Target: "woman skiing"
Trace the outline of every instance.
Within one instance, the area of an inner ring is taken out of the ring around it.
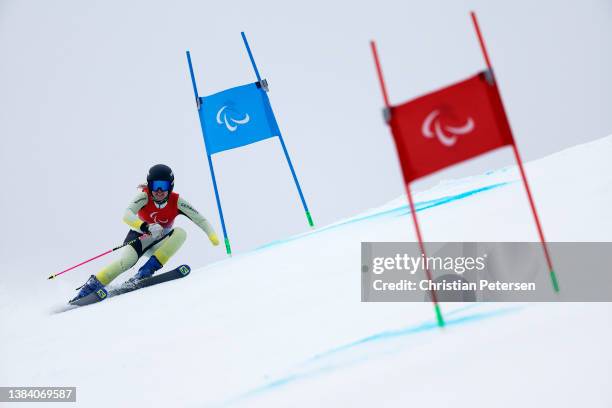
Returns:
[[[151,276],[158,270],[180,249],[186,238],[186,231],[179,227],[173,227],[174,219],[181,214],[187,217],[202,229],[207,235],[213,245],[219,245],[219,240],[214,230],[208,221],[201,215],[185,200],[173,191],[174,183],[174,175],[169,166],[158,164],[150,168],[147,177],[147,184],[139,186],[141,190],[132,201],[124,213],[123,221],[131,228],[123,243],[134,241],[122,250],[120,258],[102,269],[96,275],[92,275],[80,289],[79,293],[71,302],[104,288],[120,274],[133,267],[141,256],[146,253],[151,255],[147,261],[129,281],[135,282]]]

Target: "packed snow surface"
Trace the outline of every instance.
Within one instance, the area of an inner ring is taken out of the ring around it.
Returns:
[[[431,303],[360,303],[360,241],[415,241],[415,235],[404,197],[370,211],[206,266],[194,265],[189,277],[120,296],[93,305],[57,313],[91,271],[86,266],[54,280],[45,280],[51,269],[39,260],[21,260],[20,271],[8,263],[0,285],[0,386],[77,386],[77,405],[86,407],[143,406],[379,407],[384,406],[447,407],[612,407],[612,324],[612,304],[604,303],[508,304],[445,304],[441,307],[448,324],[444,329],[437,328]],[[526,169],[548,241],[612,241],[612,170],[612,136],[527,163]],[[537,235],[524,190],[514,166],[474,177],[446,182],[414,195],[425,241],[537,241]],[[74,260],[75,254],[66,253],[66,264]],[[181,264],[180,252],[172,262]]]

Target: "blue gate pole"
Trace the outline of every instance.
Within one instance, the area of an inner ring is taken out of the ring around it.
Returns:
[[[285,156],[288,164],[296,186],[301,200],[303,205],[306,216],[310,227],[315,227],[309,210],[306,201],[304,197],[296,174],[289,156],[288,152],[281,134],[280,135],[280,131],[278,136]]]
[[[261,78],[257,67],[253,56],[249,45],[245,35],[244,32],[240,32],[247,51],[249,57],[253,68],[255,72],[258,82],[260,82]]]
[[[221,222],[225,245],[227,254],[231,256],[231,247],[227,233],[220,199],[214,170],[211,156],[207,153],[207,157],[214,189],[217,206]],[[200,114],[201,112],[201,101],[198,94],[190,53],[189,51],[186,51],[187,59],[193,88],[197,106],[203,137],[205,142],[205,132]],[[206,143],[205,148],[206,150]]]
[[[214,189],[216,200],[221,222],[225,245],[226,249],[226,253],[231,256],[231,248],[229,238],[228,239],[225,223],[220,201],[216,179],[211,156],[207,154],[208,161]]]
[[[199,110],[200,103],[199,102],[199,96],[196,82],[191,60],[190,51],[187,50],[186,53],[191,80],[198,109]]]
[[[282,135],[279,130],[278,136],[285,156],[288,164],[296,186],[310,227],[315,227],[305,199],[300,185],[285,144]],[[258,81],[261,85],[261,77],[253,56],[249,45],[244,32],[240,32],[250,60]]]

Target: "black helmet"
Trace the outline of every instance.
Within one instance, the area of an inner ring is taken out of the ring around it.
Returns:
[[[150,168],[147,177],[147,184],[149,191],[153,191],[152,186],[153,181],[166,181],[170,182],[170,186],[168,190],[168,197],[173,190],[174,184],[174,175],[170,167],[166,165],[162,164],[157,164]]]

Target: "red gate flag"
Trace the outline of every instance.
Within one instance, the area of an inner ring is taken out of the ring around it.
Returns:
[[[493,71],[475,13],[470,13],[484,58],[488,69],[468,79],[397,106],[391,106],[384,81],[375,43],[371,40],[371,48],[385,105],[385,117],[391,127],[404,177],[407,196],[422,256],[426,257],[425,249],[410,188],[410,182],[450,166],[509,144],[512,148],[526,192],[549,269],[551,281],[555,292],[559,292],[558,282],[521,159],[516,146],[496,83]],[[445,325],[435,290],[431,289],[431,299],[434,304],[438,325]],[[425,272],[428,280],[433,281],[431,271],[425,266]]]
[[[504,111],[497,87],[491,76],[486,70],[470,78],[397,106],[390,107],[390,124],[406,182],[410,182],[450,166],[495,149],[514,143],[509,124]]]

